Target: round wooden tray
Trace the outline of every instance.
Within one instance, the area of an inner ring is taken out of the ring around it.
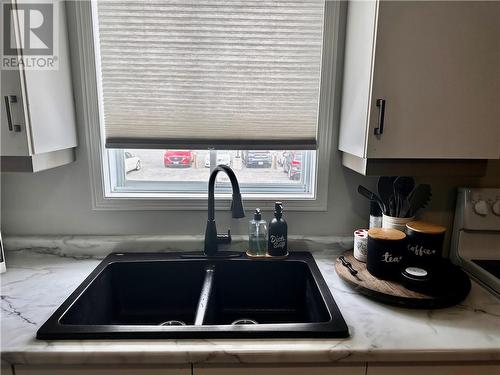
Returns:
[[[366,268],[366,263],[361,262],[354,258],[352,251],[348,251],[343,254],[345,260],[351,263],[353,268],[359,272],[355,275],[351,275],[348,268],[344,266],[338,257],[335,263],[335,268],[339,277],[360,293],[374,300],[389,304],[403,307],[427,309],[440,308],[452,306],[460,302],[467,296],[470,291],[471,285],[469,277],[459,267],[453,267],[452,272],[446,272],[439,281],[440,288],[436,294],[429,295],[409,290],[398,282],[379,279],[371,275]]]

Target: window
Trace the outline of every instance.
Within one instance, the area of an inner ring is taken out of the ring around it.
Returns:
[[[98,171],[94,175],[94,195],[97,208],[110,208],[110,202],[115,201],[124,209],[130,208],[123,201],[140,200],[155,208],[165,208],[157,202],[206,197],[206,187],[210,170],[218,163],[229,165],[236,171],[245,198],[266,201],[280,197],[306,203],[296,205],[300,209],[313,207],[325,209],[331,141],[337,29],[339,13],[339,3],[320,0],[285,0],[257,1],[245,0],[203,1],[174,0],[164,1],[99,1],[88,4],[75,3],[76,23],[83,27],[83,31],[77,31],[79,48],[83,49],[80,75],[83,85],[89,123],[91,163]],[[229,185],[219,173],[217,192],[229,192]],[[99,110],[94,105],[93,86],[98,94]],[[84,34],[85,28],[90,26],[92,37]],[[324,31],[332,34],[331,38],[324,39]],[[95,67],[95,78],[90,73],[89,67]]]
[[[164,150],[142,149],[127,150],[116,149],[107,151],[111,179],[114,183],[112,193],[118,196],[125,196],[133,194],[152,193],[187,197],[194,194],[206,195],[207,187],[210,171],[218,164],[230,166],[235,172],[243,192],[250,196],[282,197],[284,195],[291,197],[312,197],[314,192],[315,152],[300,150],[287,151],[277,150],[198,150],[172,149]],[[225,174],[218,175],[218,192],[230,191],[229,180]]]

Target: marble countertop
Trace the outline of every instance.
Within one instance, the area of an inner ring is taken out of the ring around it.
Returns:
[[[1,276],[1,341],[2,361],[17,364],[135,363],[159,364],[164,363],[303,363],[395,361],[453,361],[500,360],[500,301],[473,282],[472,291],[464,302],[454,307],[436,310],[414,310],[388,306],[369,300],[355,292],[338,278],[334,269],[334,259],[342,251],[340,247],[329,247],[331,249],[313,252],[315,259],[349,327],[351,337],[347,339],[261,339],[250,340],[220,339],[214,340],[105,340],[39,341],[35,339],[36,331],[56,309],[97,265],[100,261],[95,255],[79,256],[47,248],[20,249],[6,252],[8,272]]]

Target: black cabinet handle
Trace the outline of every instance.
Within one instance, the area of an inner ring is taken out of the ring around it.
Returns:
[[[4,96],[6,111],[8,127],[9,131],[13,131],[12,114],[11,107],[10,103],[16,103],[18,98],[14,95],[7,95],[5,96]]]
[[[383,133],[384,128],[385,108],[386,101],[383,99],[377,99],[376,104],[377,107],[379,107],[379,112],[378,125],[379,126],[374,129],[374,134],[377,135],[382,135]]]

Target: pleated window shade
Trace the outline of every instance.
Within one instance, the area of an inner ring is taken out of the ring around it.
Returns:
[[[220,149],[314,149],[316,144],[324,13],[325,0],[284,1],[264,0],[123,1],[98,1],[96,7],[98,31],[97,36],[100,60],[106,146],[110,148],[201,148],[212,147]]]

